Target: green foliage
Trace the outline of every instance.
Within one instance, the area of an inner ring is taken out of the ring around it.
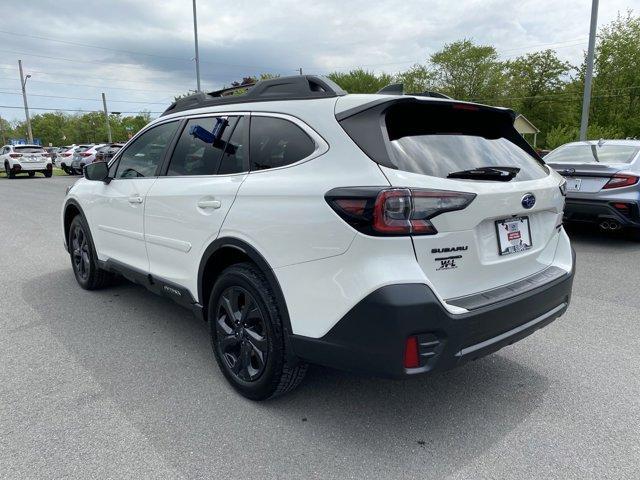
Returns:
[[[442,50],[433,54],[430,58],[436,81],[440,91],[454,98],[464,100],[471,100],[483,98],[494,98],[502,91],[504,76],[504,64],[499,61],[497,50],[493,46],[475,45],[471,40],[466,39],[449,44],[446,44]]]
[[[546,137],[546,144],[547,148],[552,149],[556,148],[566,143],[577,141],[579,138],[579,127],[563,125],[557,125],[550,129]],[[616,126],[604,126],[596,124],[590,124],[587,130],[587,140],[612,139],[623,137],[623,133]]]
[[[355,69],[347,73],[335,72],[329,74],[328,77],[346,91],[350,93],[375,93],[389,84],[393,83],[393,76],[384,73],[379,75],[363,69]]]
[[[79,115],[72,115],[60,112],[49,112],[33,116],[31,120],[34,138],[39,138],[45,146],[51,144],[56,146],[87,142],[94,143],[106,142],[108,138],[106,123],[102,112],[92,112]],[[149,112],[142,112],[135,116],[110,115],[109,120],[113,141],[125,141],[147,124],[151,119]],[[22,121],[3,131],[6,138],[27,138],[26,122]]]
[[[437,90],[436,81],[436,73],[427,66],[418,64],[414,64],[408,71],[398,73],[395,77],[395,81],[403,84],[405,93],[421,93],[426,91]]]

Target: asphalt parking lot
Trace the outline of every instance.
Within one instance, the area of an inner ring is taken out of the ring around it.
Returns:
[[[640,243],[586,229],[570,229],[578,260],[572,305],[566,315],[545,329],[500,352],[450,372],[403,381],[365,378],[317,367],[311,368],[304,383],[292,394],[270,402],[252,403],[233,392],[217,369],[209,346],[206,327],[186,310],[127,282],[95,293],[77,288],[62,241],[58,215],[66,186],[76,179],[69,177],[6,180],[0,177],[0,478],[12,478],[355,478],[487,479],[510,478],[640,478]]]

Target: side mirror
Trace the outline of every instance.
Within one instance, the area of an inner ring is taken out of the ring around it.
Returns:
[[[94,181],[102,181],[108,184],[110,180],[108,166],[106,162],[96,162],[86,165],[84,168],[84,176],[87,180]]]

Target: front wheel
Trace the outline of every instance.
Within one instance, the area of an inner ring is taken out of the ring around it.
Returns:
[[[15,178],[15,174],[10,168],[8,163],[5,163],[5,170],[6,176],[8,179],[12,179]]]
[[[69,230],[69,251],[73,270],[77,281],[81,288],[88,290],[99,289],[105,285],[109,276],[109,273],[99,267],[97,256],[88,225],[81,215],[77,215],[71,223]]]
[[[240,263],[227,268],[221,273],[212,290],[208,306],[208,315],[212,344],[216,360],[225,377],[238,392],[251,400],[264,400],[287,392],[295,388],[302,381],[308,365],[287,359],[285,340],[286,334],[274,294],[268,281],[257,267],[250,263]]]

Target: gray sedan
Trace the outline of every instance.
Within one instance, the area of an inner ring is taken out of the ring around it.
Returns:
[[[640,239],[640,140],[601,140],[570,143],[562,146],[548,154],[544,159],[547,164],[566,178],[566,195],[565,219],[568,221],[596,223],[602,230],[619,230],[625,228],[630,230],[636,238]]]

